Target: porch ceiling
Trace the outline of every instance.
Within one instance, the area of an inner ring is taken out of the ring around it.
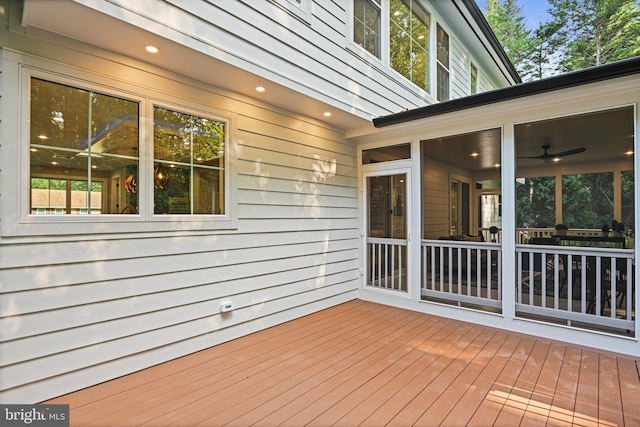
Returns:
[[[550,144],[548,152],[552,154],[585,147],[585,152],[562,157],[558,164],[563,166],[579,163],[604,163],[628,161],[632,158],[628,153],[633,150],[634,132],[633,108],[629,107],[516,125],[515,135],[517,147],[518,167],[522,168],[535,167],[552,167],[556,164],[549,159],[528,159],[523,157],[534,157],[543,154],[542,144]],[[489,130],[435,139],[426,142],[429,157],[474,172],[491,169],[502,163],[499,129]],[[479,155],[472,156],[473,152]]]

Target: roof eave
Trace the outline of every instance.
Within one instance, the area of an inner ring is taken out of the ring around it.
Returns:
[[[493,49],[511,77],[516,83],[521,83],[522,81],[515,67],[504,50],[490,26],[484,15],[477,5],[475,0],[461,0],[464,5],[469,12],[472,18],[476,23],[481,31]]]
[[[373,123],[375,127],[379,128],[434,116],[529,96],[597,82],[640,73],[640,56],[633,58],[586,69],[574,72],[494,90],[466,97],[460,98],[385,116],[374,118]]]

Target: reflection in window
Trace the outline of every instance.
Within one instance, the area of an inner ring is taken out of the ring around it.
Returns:
[[[137,102],[39,79],[32,77],[30,89],[30,174],[31,178],[30,209],[31,214],[121,214],[128,205],[133,207],[131,214],[137,212],[137,190],[136,186],[138,170],[138,113],[139,107]]]
[[[390,37],[391,67],[424,90],[429,91],[429,75],[428,71],[429,55],[429,23],[430,15],[425,11],[413,0],[390,0]]]
[[[478,71],[477,67],[473,64],[471,64],[470,73],[470,94],[475,94],[477,93],[478,81]]]
[[[154,169],[153,173],[154,191],[154,214],[224,214],[224,165],[226,129],[225,123],[159,107],[154,107]]]
[[[380,31],[381,9],[380,0],[354,0],[353,7],[354,7],[353,30],[354,42],[378,58],[381,58],[380,47]]]
[[[439,24],[437,27],[437,101],[445,101],[449,99],[449,35],[444,31]]]

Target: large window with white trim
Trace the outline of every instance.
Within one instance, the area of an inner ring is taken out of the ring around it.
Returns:
[[[31,78],[30,90],[30,213],[35,214],[73,215],[84,214],[127,214],[127,206],[137,206],[136,182],[139,169],[139,102],[37,78]]]
[[[429,91],[429,35],[430,15],[414,0],[391,0],[389,13],[390,19],[390,57],[391,67],[425,91]]]
[[[47,216],[118,215],[148,220],[159,215],[206,215],[212,217],[226,214],[226,152],[229,122],[184,109],[153,105],[153,117],[147,117],[148,105],[154,101],[142,96],[127,97],[89,88],[31,76],[29,82],[29,215]],[[148,123],[148,129],[144,128],[140,123]]]

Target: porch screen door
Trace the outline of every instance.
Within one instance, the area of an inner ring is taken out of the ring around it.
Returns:
[[[408,173],[399,173],[398,174],[369,176],[366,178],[367,214],[366,256],[367,260],[366,285],[377,288],[407,292],[407,279],[408,259],[407,255],[408,213],[407,205],[408,185]]]

